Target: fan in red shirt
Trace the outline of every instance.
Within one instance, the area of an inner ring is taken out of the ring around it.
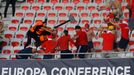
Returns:
[[[118,50],[121,51],[123,51],[127,48],[129,40],[129,29],[128,25],[124,20],[122,24],[121,22],[118,27],[121,29],[121,40],[119,42],[119,46]]]
[[[51,39],[54,37],[50,35],[49,37],[48,35],[48,40],[44,42],[41,46],[41,48],[44,50],[40,50],[39,53],[46,53],[46,55],[44,55],[44,59],[51,59],[55,56],[51,54],[54,53],[55,53],[57,46],[57,41]]]
[[[64,58],[62,59],[67,58],[72,58],[74,56],[70,53],[73,53],[69,50],[69,42],[74,43],[72,39],[70,37],[70,35],[69,35],[67,30],[64,30],[64,35],[59,38],[58,41],[58,46],[62,54],[61,53],[61,58]],[[69,53],[70,54],[63,54],[65,53]]]
[[[76,32],[76,36],[73,38],[76,39],[77,53],[86,53],[88,50],[88,41],[86,32],[82,31],[80,26],[76,26],[75,28]],[[78,54],[79,59],[80,58],[84,58],[85,56],[85,54]]]
[[[107,52],[108,51],[112,51],[114,47],[115,38],[115,34],[111,31],[109,30],[104,30],[101,34],[102,39],[103,37],[103,51]]]

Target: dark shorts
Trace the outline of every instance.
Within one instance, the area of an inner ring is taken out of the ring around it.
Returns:
[[[93,43],[94,42],[90,41],[88,43],[88,49],[92,49],[93,47]]]
[[[126,49],[128,45],[129,41],[128,39],[121,38],[121,41],[120,39],[118,46],[119,44],[119,48]]]

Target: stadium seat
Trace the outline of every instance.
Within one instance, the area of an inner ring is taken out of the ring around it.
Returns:
[[[70,27],[75,28],[76,24],[77,26],[79,22],[79,17],[75,17],[75,20],[77,20],[73,22],[69,22],[67,26],[68,27]]]
[[[78,3],[76,6],[76,10],[77,10],[81,11],[86,9],[86,4],[82,3]]]
[[[93,18],[93,24],[101,24],[103,22],[103,18],[101,17],[95,17],[97,18]]]
[[[36,14],[35,10],[27,10],[25,14],[25,17],[29,17],[34,18],[35,16],[35,12]]]
[[[52,10],[53,4],[51,3],[44,3],[43,6],[43,10],[48,10],[46,11],[51,10]]]
[[[2,47],[7,46],[8,46],[10,41],[8,40],[10,39],[1,39],[2,43]]]
[[[45,19],[45,17],[35,17],[35,22],[40,21],[42,21],[42,23]]]
[[[58,21],[58,25],[59,24],[63,23],[68,20],[68,17],[59,17]],[[64,26],[64,25],[63,24],[63,26]],[[61,25],[61,27],[62,27],[62,26]]]
[[[26,17],[25,17],[23,21],[23,24],[29,24],[29,25],[33,24],[33,22],[34,18]]]
[[[84,17],[89,17],[90,15],[90,11],[86,10],[82,10],[82,12],[81,10],[79,14],[81,18]]]
[[[33,3],[31,7],[31,9],[37,11],[41,9],[42,4],[40,3]]]
[[[17,46],[19,47],[14,47],[13,50],[14,52],[12,53],[16,54],[22,50],[23,49],[25,48],[22,46]]]
[[[80,3],[80,0],[72,0],[73,3],[76,4]]]
[[[67,17],[68,15],[68,11],[66,10],[62,10],[58,12],[58,17]]]
[[[82,0],[82,2],[86,4],[91,3],[91,0]]]
[[[69,11],[74,10],[74,6],[76,6],[72,3],[69,3],[65,4],[65,9]]]
[[[100,4],[103,3],[103,0],[94,0],[94,3]]]
[[[58,21],[57,17],[48,17],[47,26],[53,28],[57,23],[57,19]]]
[[[61,3],[66,4],[70,2],[70,0],[61,0]]]
[[[20,24],[20,23],[22,19],[23,18],[16,17],[12,17],[11,22],[13,24],[17,24],[15,25],[19,24]]]
[[[36,1],[34,0],[26,0],[27,3],[34,3]]]
[[[8,30],[16,32],[18,28],[18,24],[9,24],[8,26]]]
[[[15,38],[20,39],[21,39],[25,38],[26,34],[26,31],[17,31],[15,34]]]
[[[130,52],[134,52],[134,45],[131,45],[129,48],[129,50]]]
[[[38,10],[36,16],[37,17],[46,17],[47,15],[47,11],[43,10]]]
[[[100,17],[101,16],[102,17],[106,17],[108,15],[109,11],[103,10],[102,9]]]
[[[24,17],[24,15],[25,11],[23,10],[16,10],[15,15],[15,17]]]
[[[38,3],[42,3],[42,4],[46,2],[46,0],[37,0]]]
[[[91,11],[96,9],[97,8],[97,4],[95,3],[91,3],[87,4],[87,10]]]
[[[71,10],[69,13],[69,15],[76,17],[80,16],[79,15],[79,11],[77,10]]]
[[[14,37],[14,33],[15,32],[11,31],[8,30],[4,32],[4,38],[9,39],[13,38]]]
[[[14,47],[22,45],[21,44],[21,40],[23,39],[14,38],[12,39],[11,40],[10,45]]]
[[[100,17],[101,14],[102,13],[97,10],[93,10],[91,13],[91,17],[94,18]]]
[[[106,7],[106,2],[104,3],[99,4],[99,9],[105,9]]]
[[[24,10],[30,10],[31,4],[29,3],[22,3],[21,5],[21,9]]]
[[[59,11],[64,9],[64,4],[62,3],[56,3],[54,6],[54,10],[55,10]]]
[[[84,17],[83,19],[82,17],[80,23],[82,24],[86,24],[85,23],[91,24],[91,17]]]
[[[59,0],[50,0],[50,3],[54,4],[59,3]]]
[[[51,17],[57,17],[57,11],[55,10],[49,10],[48,13],[48,15],[46,16]]]
[[[25,24],[20,24],[19,29],[19,31],[26,31],[24,32],[28,31],[31,25],[27,24],[29,25]]]
[[[2,50],[2,54],[11,54],[13,50],[13,47],[11,46],[4,46]]]

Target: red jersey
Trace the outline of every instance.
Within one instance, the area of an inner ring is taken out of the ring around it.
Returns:
[[[104,33],[102,34],[103,42],[103,50],[109,51],[113,50],[113,47],[115,39],[115,35],[113,33],[109,32],[110,33]]]
[[[88,45],[87,35],[86,32],[79,30],[81,31],[76,32],[76,36],[78,36],[78,38],[76,40],[76,44],[77,46],[84,45]]]
[[[70,38],[70,35],[65,35],[61,37],[58,39],[58,45],[60,49],[61,50],[65,50],[69,49],[69,41],[72,42],[74,41]]]
[[[57,46],[57,42],[52,40],[48,40],[41,45],[43,48],[46,48],[44,52],[47,53],[55,53],[55,49]]]
[[[127,24],[122,23],[120,24],[119,24],[121,31],[121,37],[123,37],[125,39],[129,39],[129,28]]]

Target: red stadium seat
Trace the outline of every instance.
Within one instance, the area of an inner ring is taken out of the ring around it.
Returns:
[[[80,11],[85,10],[86,6],[84,3],[79,3],[76,5],[76,9]]]
[[[25,17],[23,21],[23,24],[29,24],[29,25],[33,24],[33,19],[35,18]]]
[[[18,28],[18,24],[9,24],[8,26],[8,30],[16,32]]]
[[[56,3],[54,6],[54,10],[55,10],[59,11],[63,9],[64,5],[63,3]]]
[[[11,46],[16,47],[16,46],[20,46],[21,44],[21,40],[23,39],[14,38],[10,40],[12,41],[10,42]]]
[[[54,4],[58,3],[58,0],[50,0],[50,3]]]
[[[36,1],[32,0],[28,0],[25,2],[30,3],[34,3]]]
[[[31,7],[33,11],[34,10],[37,11],[41,9],[41,5],[43,4],[40,3],[33,3]]]
[[[21,39],[25,38],[26,32],[27,31],[17,31],[15,37],[16,38]]]
[[[25,3],[21,4],[21,9],[24,10],[29,10],[31,6],[32,5],[28,3]]]
[[[66,4],[65,5],[65,9],[69,11],[73,10],[75,5],[72,3],[68,3]]]
[[[14,32],[12,31],[8,31],[10,30],[4,32],[4,38],[9,39],[13,38],[14,36]]]
[[[14,54],[16,54],[22,50],[23,49],[25,48],[22,46],[17,46],[19,47],[14,47],[13,50],[14,50]]]
[[[81,1],[79,0],[73,0],[71,1],[75,4],[77,4]]]
[[[27,10],[25,14],[25,17],[29,17],[34,18],[36,12],[33,10]]]
[[[38,3],[45,3],[47,1],[45,0],[37,0]]]
[[[29,30],[30,26],[31,25],[21,24],[20,23],[19,30],[20,31],[25,31],[25,32]]]
[[[77,10],[72,10],[68,13],[72,16],[77,17],[79,16],[79,11]]]
[[[11,54],[11,53],[13,49],[13,47],[11,46],[5,46],[4,48],[3,46],[2,53],[3,54]]]
[[[48,10],[46,11],[51,10],[52,10],[53,4],[51,3],[44,3],[43,6],[43,10]]]
[[[48,17],[56,17],[57,15],[57,11],[55,10],[49,10],[48,13]]]
[[[103,3],[103,0],[94,0],[95,3],[99,4]]]
[[[58,12],[58,17],[67,17],[68,15],[68,11],[66,10],[62,10]]]
[[[83,17],[89,17],[90,11],[86,10],[82,10],[79,15],[80,15],[81,19]]]
[[[96,9],[97,5],[96,3],[89,3],[87,6],[87,10],[91,11]]]
[[[57,19],[58,21],[57,17],[49,17],[47,23],[48,25],[46,26],[53,28],[57,23]]]
[[[37,13],[37,15],[35,16],[40,17],[46,17],[47,13],[47,11],[43,10],[38,10]]]
[[[91,0],[82,0],[83,3],[87,4],[91,2]]]
[[[61,0],[61,3],[65,3],[63,4],[69,3],[69,0]]]
[[[15,17],[24,17],[24,15],[25,11],[23,10],[16,10],[15,15]]]

